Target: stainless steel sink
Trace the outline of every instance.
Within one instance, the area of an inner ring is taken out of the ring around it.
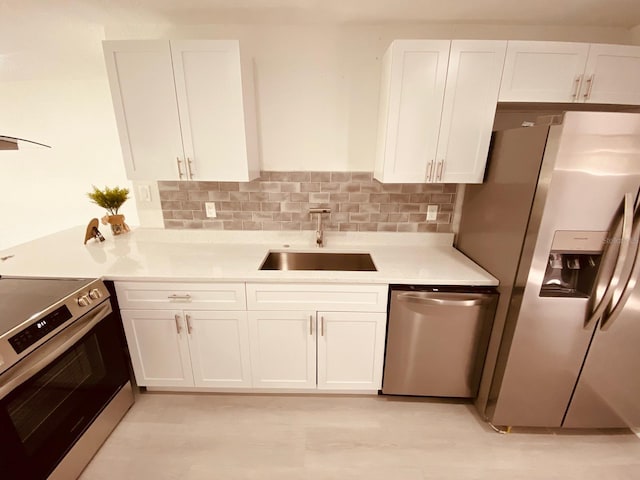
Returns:
[[[260,270],[318,270],[341,271],[377,271],[370,254],[366,253],[301,252],[270,252],[260,267]]]

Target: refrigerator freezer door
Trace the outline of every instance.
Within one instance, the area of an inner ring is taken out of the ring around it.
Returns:
[[[539,294],[556,230],[608,231],[622,198],[629,192],[635,192],[640,184],[640,115],[614,113],[570,112],[565,115],[563,125],[551,127],[542,167],[538,191],[547,196],[536,193],[520,265],[531,266],[519,269],[509,309],[486,414],[493,423],[500,425],[560,427],[594,333],[595,322],[584,328],[590,304],[587,299],[543,297]]]

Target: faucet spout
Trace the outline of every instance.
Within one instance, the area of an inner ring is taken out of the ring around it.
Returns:
[[[317,219],[316,242],[316,246],[320,248],[324,246],[324,241],[322,221],[322,214],[331,213],[331,208],[311,208],[309,211],[310,215],[316,214],[318,215]]]

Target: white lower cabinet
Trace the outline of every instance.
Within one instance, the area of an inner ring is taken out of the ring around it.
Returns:
[[[137,310],[122,310],[121,313],[137,383],[141,386],[154,387],[197,387],[234,388],[251,386],[249,347],[246,312],[228,311]]]
[[[335,390],[377,390],[381,388],[386,324],[386,313],[376,312],[260,311],[249,313],[249,322],[253,383],[255,388],[277,388]]]
[[[246,292],[250,300],[246,302],[244,284],[133,282],[115,282],[116,290],[134,371],[139,386],[185,389],[267,389],[325,391],[348,391],[375,392],[381,388],[385,342],[387,285],[260,283],[246,284]]]
[[[172,387],[193,386],[193,377],[187,337],[181,312],[177,311],[147,310],[122,310],[121,314],[137,384],[141,386],[152,386]]]
[[[253,381],[253,387],[305,389],[316,389],[316,341],[315,312],[303,311],[248,311]]]
[[[386,325],[386,314],[379,312],[317,312],[317,319],[319,326],[319,334],[317,344],[317,379],[318,389],[337,390],[377,390],[381,388],[385,341]]]

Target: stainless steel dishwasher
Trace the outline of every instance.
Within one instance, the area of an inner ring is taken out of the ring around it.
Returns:
[[[386,394],[450,397],[476,397],[498,296],[494,288],[469,288],[465,289],[392,285],[391,289],[386,350],[382,392]]]

